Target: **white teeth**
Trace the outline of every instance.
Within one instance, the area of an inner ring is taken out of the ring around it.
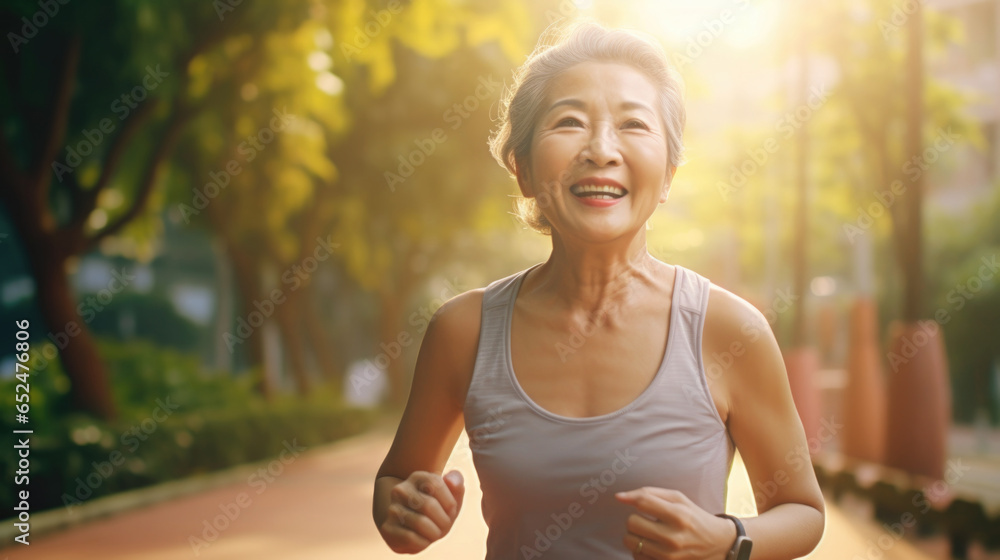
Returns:
[[[573,185],[571,188],[571,192],[575,195],[580,196],[593,193],[606,193],[620,197],[625,195],[626,191],[622,188],[609,185]],[[616,198],[608,196],[607,198]],[[602,196],[601,198],[606,198]]]

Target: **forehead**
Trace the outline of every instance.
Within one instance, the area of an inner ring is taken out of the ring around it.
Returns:
[[[657,91],[648,78],[641,72],[630,65],[615,62],[593,61],[574,65],[553,78],[548,85],[542,111],[546,113],[554,103],[564,99],[578,99],[589,105],[603,100],[615,107],[631,102],[644,104],[655,110],[657,106]]]

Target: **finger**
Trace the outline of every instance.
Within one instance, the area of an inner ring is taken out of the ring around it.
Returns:
[[[654,560],[657,558],[664,558],[662,547],[658,543],[642,536],[642,547],[639,553],[635,552],[639,545],[640,537],[632,533],[627,533],[622,542],[627,550],[632,553],[632,557],[636,560]]]
[[[663,499],[668,502],[676,504],[689,504],[694,503],[680,490],[657,487],[647,487],[648,491],[652,494]]]
[[[646,486],[629,491],[616,493],[616,496],[620,494],[626,497],[642,493],[646,493],[660,498],[668,502],[680,504],[692,503],[688,497],[682,492],[678,490],[658,487]]]
[[[435,540],[443,535],[450,523],[443,513],[436,513],[433,508],[428,506],[429,502],[437,502],[433,498],[421,494],[410,480],[405,480],[390,489],[390,513],[395,516],[399,525],[418,531],[427,538]],[[438,521],[432,521],[430,516],[437,516]],[[430,530],[427,524],[433,525],[434,530]]]
[[[422,492],[417,492],[409,503],[410,509],[428,518],[445,533],[449,531],[454,521],[454,517],[449,515],[435,497],[426,494]]]
[[[657,521],[649,519],[638,514],[632,514],[627,517],[626,526],[627,532],[648,540],[659,542],[669,542],[670,535],[670,531],[667,525]]]
[[[443,479],[448,486],[457,505],[455,512],[455,517],[461,509],[463,503],[465,491],[464,478],[460,471],[454,470],[448,473]]]
[[[455,500],[447,486],[439,475],[430,474],[426,478],[415,480],[417,492],[409,505],[411,509],[421,512],[434,520],[443,529],[450,528],[455,518],[454,512],[457,508]]]
[[[643,488],[641,489],[614,495],[622,502],[637,508],[641,512],[652,516],[667,524],[672,524],[683,521],[686,508],[674,501],[670,501]]]
[[[444,531],[428,517],[410,509],[397,501],[389,505],[389,515],[396,520],[394,526],[413,532],[426,539],[430,542],[434,542],[444,536]]]
[[[442,535],[450,530],[453,520],[444,510],[436,498],[419,490],[411,481],[405,481],[392,489],[397,491],[391,494],[395,502],[402,504],[414,513],[423,515],[441,530]],[[420,526],[415,523],[411,523],[407,517],[406,525]],[[422,482],[416,483],[427,489],[428,485]]]
[[[426,480],[420,490],[422,492],[430,495],[434,497],[451,519],[454,519],[458,512],[458,504],[448,485],[440,475],[436,474]]]
[[[412,553],[419,552],[427,548],[432,543],[428,539],[405,527],[400,526],[394,522],[388,522],[383,525],[382,530],[386,541],[395,552],[404,553]]]

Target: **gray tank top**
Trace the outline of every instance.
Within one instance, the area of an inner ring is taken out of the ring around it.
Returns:
[[[482,513],[489,529],[486,560],[529,560],[632,559],[632,553],[623,546],[627,516],[639,510],[616,501],[613,493],[649,486],[677,489],[709,513],[724,513],[727,481],[735,449],[710,395],[702,364],[701,341],[710,281],[694,272],[677,266],[666,346],[661,364],[650,385],[631,403],[616,411],[599,416],[579,418],[556,415],[535,404],[516,381],[510,359],[510,327],[515,298],[526,273],[540,264],[491,283],[484,292],[478,353],[464,406],[465,425],[483,494]]]

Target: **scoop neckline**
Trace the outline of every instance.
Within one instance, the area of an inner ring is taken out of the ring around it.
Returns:
[[[542,407],[529,396],[520,384],[514,371],[511,347],[512,317],[517,295],[524,279],[530,271],[545,263],[538,263],[525,270],[515,279],[508,302],[504,325],[504,358],[509,379],[519,397],[534,411],[543,417],[560,422],[576,424],[594,423],[613,419],[621,416],[633,409],[646,399],[662,376],[670,357],[677,323],[678,292],[681,285],[679,278],[684,268],[675,264],[675,276],[673,280],[673,288],[666,345],[658,369],[645,389],[629,403],[614,411],[597,416],[573,417],[557,414]]]

